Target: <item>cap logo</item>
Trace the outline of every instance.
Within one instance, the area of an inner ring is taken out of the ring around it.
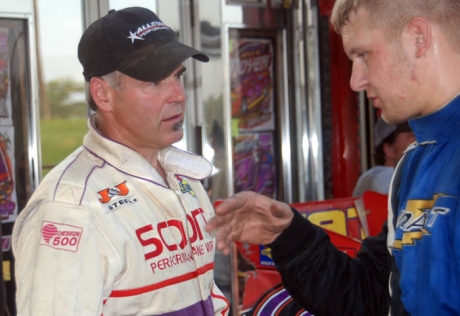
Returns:
[[[138,28],[136,32],[133,32],[129,31],[130,35],[126,38],[132,39],[131,40],[133,44],[135,40],[144,40],[143,36],[144,37],[151,32],[166,29],[170,29],[163,22],[159,21],[153,21],[153,22],[143,25],[139,27]]]

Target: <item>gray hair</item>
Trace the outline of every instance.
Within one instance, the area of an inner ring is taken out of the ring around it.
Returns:
[[[120,91],[123,87],[121,77],[121,73],[117,71],[115,71],[100,77],[103,80],[110,84],[115,90]],[[91,110],[96,111],[97,111],[97,106],[94,100],[90,90],[90,84],[91,83],[87,82],[85,87],[86,99],[89,106]]]

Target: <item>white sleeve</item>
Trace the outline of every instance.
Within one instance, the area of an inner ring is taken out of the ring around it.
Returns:
[[[102,312],[103,301],[109,295],[118,267],[117,258],[107,240],[99,229],[94,223],[88,210],[80,206],[51,201],[38,204],[30,210],[21,212],[15,224],[13,232],[13,250],[15,258],[15,273],[17,289],[16,300],[18,315],[50,316],[55,315],[91,315],[100,316]]]

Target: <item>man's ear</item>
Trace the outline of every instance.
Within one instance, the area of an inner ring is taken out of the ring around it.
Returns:
[[[430,22],[424,18],[420,17],[416,17],[411,20],[409,27],[409,32],[413,41],[414,46],[415,44],[415,57],[418,58],[424,56],[427,51],[430,47],[432,42],[432,30]]]
[[[393,147],[390,143],[386,142],[385,141],[382,145],[383,150],[386,158],[394,158],[394,152]]]
[[[93,77],[90,81],[90,91],[92,95],[94,101],[97,105],[98,109],[105,111],[109,111],[112,109],[110,100],[112,92],[111,89],[114,89],[106,82],[98,77]]]

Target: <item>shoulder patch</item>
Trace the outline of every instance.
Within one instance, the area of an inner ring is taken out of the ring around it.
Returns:
[[[45,245],[56,249],[77,252],[79,243],[83,232],[83,228],[66,224],[56,223],[55,222],[43,221],[41,231],[40,245]]]

